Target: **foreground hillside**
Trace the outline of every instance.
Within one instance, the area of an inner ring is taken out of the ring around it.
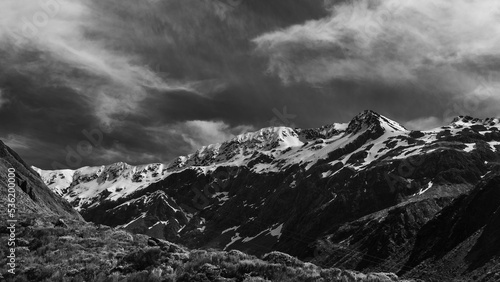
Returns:
[[[74,220],[62,220],[55,218],[45,218],[34,215],[23,217],[20,221],[18,246],[19,268],[13,278],[9,273],[3,277],[7,281],[36,281],[40,282],[77,281],[103,282],[108,281],[169,281],[186,282],[219,281],[313,281],[317,282],[326,281],[379,282],[411,281],[415,280],[400,280],[394,273],[377,273],[365,274],[333,268],[322,268],[310,263],[305,263],[286,254],[275,252],[267,254],[259,258],[236,251],[198,250],[189,250],[181,246],[162,240],[155,239],[145,235],[135,234],[105,226],[99,226]],[[3,267],[6,263],[5,254],[7,249],[3,244],[0,248],[0,263]],[[0,229],[0,236],[4,239],[8,232],[4,224]]]

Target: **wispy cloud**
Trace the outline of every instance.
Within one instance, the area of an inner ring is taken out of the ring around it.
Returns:
[[[247,125],[231,126],[221,121],[212,121],[195,120],[191,121],[182,122],[172,125],[156,127],[152,127],[148,129],[151,135],[155,136],[160,139],[165,138],[165,136],[170,136],[168,137],[176,136],[184,141],[188,146],[184,148],[184,151],[191,153],[203,146],[223,142],[228,140],[237,135],[251,131],[256,129],[252,126]]]
[[[31,149],[31,146],[34,142],[28,138],[27,137],[15,134],[9,134],[6,136],[1,138],[1,139],[6,145],[15,150],[22,150]]]
[[[411,130],[428,130],[442,126],[445,122],[442,120],[436,117],[423,117],[425,118],[420,118],[413,120],[407,121],[405,124],[406,128],[410,129]]]
[[[284,83],[303,82],[314,84],[321,84],[336,80],[341,80],[384,83],[390,85],[412,85],[430,92],[445,92],[461,96],[474,95],[479,99],[490,99],[500,88],[500,51],[497,47],[500,43],[500,2],[492,0],[459,0],[455,1],[441,0],[404,1],[398,0],[370,1],[353,0],[334,5],[329,17],[261,35],[253,40],[258,52],[269,59],[268,72],[280,77]]]
[[[171,80],[165,77],[161,77],[153,70],[137,55],[119,47],[122,42],[110,40],[104,36],[96,36],[95,30],[99,28],[111,28],[100,25],[103,23],[93,19],[103,11],[98,11],[91,1],[69,0],[64,1],[56,0],[39,1],[23,0],[5,0],[0,3],[0,37],[2,41],[0,49],[9,54],[15,69],[19,72],[33,76],[43,76],[45,80],[54,81],[72,88],[89,99],[95,106],[97,116],[106,122],[110,122],[113,114],[135,111],[138,101],[142,100],[150,90],[160,91],[183,90],[189,89],[189,83]],[[39,52],[40,57],[28,64],[26,52],[32,50]],[[121,24],[120,21],[108,24]],[[50,72],[40,73],[42,69]]]

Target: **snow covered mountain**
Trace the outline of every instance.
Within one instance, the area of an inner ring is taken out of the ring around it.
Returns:
[[[374,229],[381,224],[394,224],[391,220],[393,213],[412,213],[411,220],[407,219],[400,223],[405,233],[402,238],[411,238],[428,221],[455,198],[474,189],[480,182],[499,171],[500,150],[500,123],[498,118],[479,119],[459,116],[449,125],[426,131],[409,131],[396,122],[372,111],[364,111],[347,124],[333,124],[313,129],[271,127],[237,136],[228,141],[203,147],[191,155],[179,157],[171,163],[134,166],[123,163],[97,167],[85,167],[77,170],[47,171],[35,168],[47,185],[71,203],[88,220],[183,243],[193,247],[233,248],[257,254],[272,250],[281,250],[303,258],[310,257],[317,260],[329,259],[315,254],[316,249],[355,248],[361,254],[380,257],[373,263],[359,256],[346,261],[344,255],[337,256],[335,262],[357,269],[368,269],[401,262],[396,268],[404,266],[405,260],[396,256],[410,239],[397,239],[389,244],[382,244],[379,237],[373,238],[369,246],[357,241],[357,235],[367,233],[363,224],[369,222]],[[389,249],[372,249],[376,244],[391,245]]]
[[[330,151],[340,148],[357,137],[361,131],[372,130],[379,124],[387,129],[392,129],[404,131],[403,127],[372,112],[367,112],[360,115],[350,124],[334,124],[317,129],[294,129],[286,127],[268,127],[255,132],[243,134],[225,142],[202,147],[193,154],[179,157],[170,164],[153,164],[138,166],[132,166],[122,162],[104,166],[94,167],[85,167],[75,170],[44,170],[34,167],[32,168],[40,174],[43,180],[53,191],[67,199],[79,210],[102,200],[115,200],[128,196],[133,193],[165,178],[171,174],[187,169],[191,169],[204,174],[223,166],[250,167],[255,173],[276,172],[299,163],[307,163],[311,166],[320,159],[325,158]]]
[[[54,192],[68,200],[77,210],[81,210],[82,206],[87,207],[101,200],[109,200],[113,201],[119,198],[128,196],[135,191],[146,187],[150,184],[159,181],[165,177],[165,170],[163,164],[152,164],[140,166],[132,166],[121,162],[105,166],[95,167],[85,167],[75,170],[67,170],[45,171],[35,167],[32,168],[40,175],[42,179]]]
[[[191,169],[201,173],[207,173],[223,166],[248,167],[255,173],[277,172],[297,164],[307,164],[308,168],[323,159],[327,158],[328,154],[345,146],[355,141],[366,132],[384,132],[384,139],[407,132],[405,128],[395,122],[373,112],[367,111],[357,116],[350,124],[334,124],[315,129],[303,129],[284,127],[268,127],[255,132],[243,134],[225,142],[206,146],[201,148],[193,154],[179,157],[171,163],[165,164],[151,164],[139,166],[132,166],[125,163],[117,163],[109,165],[96,167],[85,167],[75,170],[44,170],[33,167],[41,176],[43,180],[53,191],[67,199],[79,210],[84,206],[88,207],[96,201],[107,200],[113,201],[128,196],[134,192],[161,180],[174,173],[187,169]],[[365,165],[382,155],[372,150],[367,154],[371,157],[366,160]],[[366,148],[360,148],[354,152],[344,155],[344,163],[355,153]],[[380,138],[366,144],[368,145],[387,141]],[[348,166],[356,167],[361,165],[352,164]]]

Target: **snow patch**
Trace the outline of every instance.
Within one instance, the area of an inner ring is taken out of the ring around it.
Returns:
[[[280,224],[279,226],[271,230],[270,233],[273,236],[278,237],[279,240],[282,234],[282,232],[283,224]]]
[[[221,234],[227,233],[227,232],[236,230],[241,227],[239,226],[236,226],[229,228],[221,232]]]

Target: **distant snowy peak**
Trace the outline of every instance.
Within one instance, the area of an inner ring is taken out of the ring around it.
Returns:
[[[388,118],[370,110],[367,110],[354,117],[348,125],[345,133],[354,134],[364,130],[382,130],[391,132],[395,132],[399,131],[404,132],[408,130],[398,123]]]
[[[357,115],[350,123],[334,123],[317,128],[305,129],[285,127],[267,127],[254,132],[244,133],[224,142],[202,147],[193,154],[179,157],[171,163],[165,164],[159,163],[135,166],[121,162],[113,164],[94,167],[85,167],[75,170],[44,171],[38,168],[34,168],[41,176],[44,182],[57,193],[64,196],[79,207],[91,201],[94,196],[105,191],[106,199],[114,199],[129,195],[138,189],[146,187],[152,183],[162,180],[170,174],[186,169],[192,169],[203,174],[220,166],[240,166],[255,167],[259,171],[266,171],[279,170],[286,166],[302,162],[313,163],[327,156],[329,152],[339,149],[353,141],[354,135],[365,131],[395,133],[407,131],[404,127],[393,121],[372,111],[365,111]]]
[[[315,140],[319,138],[324,139],[329,139],[337,135],[345,133],[349,123],[334,123],[332,124],[323,126],[318,128],[304,129],[296,129],[296,130],[301,138],[307,141]]]
[[[39,174],[43,182],[53,191],[60,196],[62,196],[66,193],[67,189],[73,181],[75,171],[67,169],[63,170],[51,171],[45,171],[33,166],[32,169]]]
[[[396,122],[389,119],[372,111],[365,111],[358,115],[349,123],[335,123],[318,128],[306,129],[283,127],[268,127],[257,131],[239,135],[225,142],[202,147],[193,154],[177,158],[168,168],[171,170],[180,170],[188,167],[201,166],[222,165],[220,164],[235,166],[243,165],[251,160],[254,154],[264,155],[274,158],[291,149],[298,148],[309,142],[313,142],[319,140],[330,140],[339,138],[344,135],[349,135],[359,133],[363,131],[394,132],[407,132],[406,128]]]
[[[299,147],[304,145],[295,129],[287,127],[268,127],[257,131],[239,135],[225,142],[202,147],[193,154],[186,156],[182,156],[176,159],[169,167],[169,169],[176,170],[194,166],[205,166],[221,164],[232,165],[242,165],[244,161],[251,157],[255,152],[279,152],[292,147]]]
[[[500,127],[500,119],[498,118],[484,118],[486,119],[475,118],[468,116],[457,116],[459,117],[455,117],[450,125],[456,127],[460,127],[477,125],[481,125],[491,127]]]
[[[93,167],[85,167],[75,170],[44,170],[34,167],[32,167],[40,176],[45,184],[56,193],[66,198],[78,210],[85,206],[95,202],[95,200],[115,200],[131,194],[137,190],[145,187],[166,177],[166,165],[159,163],[144,165],[134,166],[121,162],[108,165]],[[105,198],[94,199],[104,192]]]
[[[76,183],[96,179],[100,183],[108,181],[113,181],[120,177],[129,179],[133,182],[140,182],[153,180],[159,178],[166,170],[166,165],[159,163],[149,164],[145,165],[133,166],[123,162],[119,162],[113,164],[96,167],[83,167],[75,171],[73,178]]]
[[[229,142],[237,142],[243,144],[265,144],[272,143],[277,141],[279,142],[283,142],[291,137],[297,137],[297,133],[292,128],[286,127],[267,127],[269,128],[264,128],[257,131],[243,134],[239,135],[228,141]]]

